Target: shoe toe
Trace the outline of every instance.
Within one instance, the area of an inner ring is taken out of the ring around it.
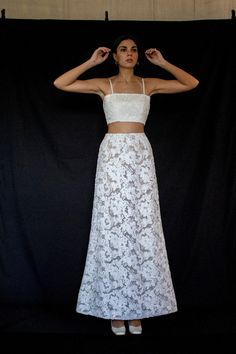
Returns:
[[[115,327],[111,325],[112,332],[116,335],[125,335],[126,333],[126,327],[124,326],[119,327]]]
[[[132,334],[141,334],[142,332],[142,328],[141,324],[140,326],[135,326],[129,325],[129,332]]]

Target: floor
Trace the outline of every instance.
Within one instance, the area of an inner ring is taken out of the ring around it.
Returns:
[[[86,354],[105,353],[133,354],[137,353],[148,354],[161,353],[182,354],[209,353],[236,354],[236,312],[219,309],[193,309],[182,311],[166,316],[162,316],[143,320],[143,334],[137,336],[129,334],[121,337],[115,336],[110,329],[110,321],[77,314],[72,310],[64,307],[11,307],[5,306],[0,309],[0,322],[1,326],[0,337],[0,354],[21,353],[47,353]]]

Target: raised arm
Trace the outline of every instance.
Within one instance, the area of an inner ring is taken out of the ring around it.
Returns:
[[[99,79],[94,78],[96,79],[80,80],[79,78],[82,74],[91,68],[100,64],[104,62],[108,58],[110,51],[110,49],[106,47],[98,47],[94,52],[88,60],[74,68],[64,73],[54,80],[53,84],[59,89],[70,92],[85,93],[97,93],[98,95],[100,89],[99,84]]]
[[[192,75],[180,68],[172,64],[165,59],[162,55],[160,51],[155,48],[152,48],[145,51],[145,55],[148,60],[152,63],[162,68],[172,74],[175,79],[166,80],[155,78],[148,79],[149,94],[162,93],[175,93],[187,91],[194,89],[200,82]]]

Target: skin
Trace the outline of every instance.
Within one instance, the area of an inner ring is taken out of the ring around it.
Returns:
[[[80,75],[93,67],[101,64],[105,62],[111,53],[111,49],[106,47],[100,47],[95,50],[90,58],[80,65],[68,71],[60,76],[54,81],[54,85],[59,89],[70,92],[93,94],[99,95],[102,99],[105,95],[110,94],[110,86],[108,78],[96,78],[85,80],[80,80]],[[173,79],[169,80],[165,80],[157,78],[145,78],[145,84],[146,94],[150,96],[160,93],[172,94],[191,90],[195,88],[199,82],[195,77],[164,59],[160,51],[155,48],[150,48],[145,51],[145,56],[151,63],[164,69],[173,75]],[[121,42],[118,47],[116,53],[112,54],[118,68],[118,74],[110,78],[112,81],[114,92],[125,92],[142,93],[142,87],[141,78],[134,74],[134,69],[138,61],[138,52],[136,44],[130,39],[126,39]],[[116,122],[108,125],[108,133],[119,133],[144,132],[144,126],[142,123],[128,122]]]
[[[92,55],[88,60],[58,77],[53,84],[59,89],[70,92],[79,93],[95,94],[99,95],[102,99],[111,92],[110,84],[108,78],[96,78],[85,80],[80,80],[80,75],[93,67],[101,64],[105,62],[111,53],[111,49],[106,47],[99,47],[94,51]],[[171,94],[183,92],[194,89],[200,83],[195,77],[178,67],[167,61],[162,55],[160,51],[155,48],[150,48],[145,51],[145,56],[148,61],[155,65],[164,69],[172,75],[173,79],[166,80],[157,78],[145,78],[145,94],[151,96],[158,93]],[[134,41],[130,39],[126,39],[121,42],[117,48],[116,53],[112,53],[114,59],[117,65],[118,70],[118,74],[111,77],[114,93],[142,93],[142,79],[134,74],[134,69],[138,62],[138,50]],[[115,122],[108,125],[108,133],[137,133],[144,132],[144,126],[142,123],[128,122]],[[113,320],[111,324],[115,327],[120,327],[124,325],[124,320]],[[128,322],[133,326],[140,326],[141,320],[132,320]]]

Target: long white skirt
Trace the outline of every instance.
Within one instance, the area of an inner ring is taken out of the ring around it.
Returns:
[[[95,183],[94,198],[90,236],[85,267],[77,302],[76,312],[106,319],[139,319],[162,315],[177,311],[177,305],[168,260],[162,226],[159,202],[158,188],[152,149],[145,133],[131,133],[127,134],[106,134],[100,146],[98,157]]]

